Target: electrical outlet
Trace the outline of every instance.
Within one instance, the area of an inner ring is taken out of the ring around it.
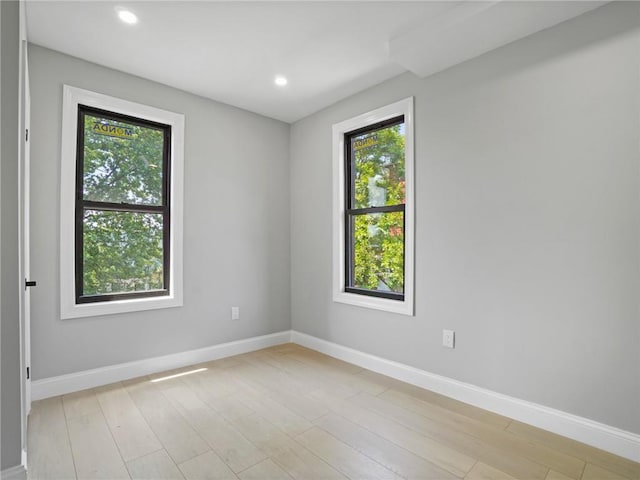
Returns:
[[[235,306],[231,307],[231,319],[234,320],[239,320],[240,318],[240,310],[238,306]]]
[[[455,348],[455,332],[452,330],[443,330],[442,343],[443,347],[450,348],[452,349]]]

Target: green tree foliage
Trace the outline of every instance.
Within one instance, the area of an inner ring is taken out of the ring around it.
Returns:
[[[400,205],[405,203],[405,169],[404,154],[405,148],[404,125],[400,124],[352,137],[351,141],[352,157],[354,161],[354,171],[352,187],[355,195],[353,208],[361,208]],[[402,293],[404,289],[404,212],[391,212],[362,214],[353,216],[352,229],[354,236],[352,257],[353,261],[353,286],[373,290],[384,290]]]
[[[158,213],[122,212],[99,210],[97,206],[95,210],[85,210],[83,222],[83,294],[89,295],[159,289],[163,288],[163,217]],[[162,204],[162,181],[163,131],[92,116],[87,114],[84,118],[83,193],[84,200],[129,204],[158,206]],[[115,126],[128,129],[128,135],[121,137],[107,135],[101,132],[100,126]]]
[[[148,205],[160,205],[162,198],[162,176],[163,134],[161,130],[132,125],[123,122],[86,115],[85,119],[83,192],[85,200]],[[120,127],[130,130],[130,136],[124,138],[106,135],[98,128],[94,128],[96,124]]]

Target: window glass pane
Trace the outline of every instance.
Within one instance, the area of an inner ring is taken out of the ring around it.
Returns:
[[[156,205],[162,205],[162,183],[164,134],[162,130],[135,125],[121,121],[85,114],[84,119],[83,186],[83,196],[85,200],[121,203]]]
[[[83,273],[83,295],[93,295],[155,290],[163,289],[163,214],[86,210],[84,216]]]
[[[352,168],[352,191],[355,197],[351,199],[353,209],[400,204],[405,204],[405,134],[404,123],[402,123],[373,131],[350,137],[350,141]]]
[[[404,212],[388,212],[352,216],[353,248],[352,252],[353,266],[353,282],[352,287],[365,289],[400,293],[404,293]]]

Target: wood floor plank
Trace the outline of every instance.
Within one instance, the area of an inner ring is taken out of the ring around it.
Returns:
[[[345,384],[326,375],[320,371],[305,363],[299,361],[289,354],[277,356],[268,355],[265,360],[295,378],[295,380],[305,386],[305,391],[320,390],[328,390],[332,392],[334,396],[338,396],[345,398],[360,392],[361,390],[350,385]]]
[[[611,471],[592,464],[587,464],[583,473],[582,480],[625,480],[625,477],[621,476],[616,473]]]
[[[248,416],[254,413],[254,411],[246,405],[239,401],[231,395],[230,396],[220,397],[213,399],[209,399],[206,403],[221,416],[227,420],[232,421],[238,418]]]
[[[472,469],[464,478],[467,480],[516,480],[515,478],[503,472],[481,462],[477,462]]]
[[[195,393],[198,397],[202,401],[226,419],[231,420],[243,416],[253,414],[252,410],[240,402],[230,399],[230,396],[241,388],[239,382],[233,381],[229,381],[228,377],[216,370],[213,370],[199,375],[187,376],[182,379],[182,383]]]
[[[363,369],[359,372],[355,374],[359,376],[366,379],[379,385],[384,388],[384,391],[391,389],[395,389],[398,390],[403,388],[406,384],[404,382],[370,370]]]
[[[335,370],[344,372],[350,374],[357,374],[365,370],[361,367],[333,357],[328,356],[314,350],[303,347],[297,349],[299,350],[290,353],[327,365]]]
[[[476,419],[499,428],[505,428],[510,424],[511,419],[495,413],[487,411],[445,396],[407,383],[403,383],[398,387],[392,387],[400,392],[404,393],[454,412]]]
[[[209,450],[208,444],[196,432],[163,394],[150,381],[125,387],[129,394],[149,426],[172,459],[176,464],[188,460]]]
[[[265,453],[277,464],[292,477],[299,480],[312,479],[339,480],[346,480],[346,477],[283,432],[274,425],[258,415],[254,415],[238,419],[233,423],[243,435],[248,438]]]
[[[255,412],[259,414],[284,431],[292,435],[296,435],[305,431],[312,427],[312,423],[283,405],[267,397],[261,396],[256,392],[245,389],[233,395],[233,397],[246,405]]]
[[[162,392],[166,397],[173,401],[176,408],[212,449],[236,474],[254,465],[268,457],[246,438],[234,427],[205,404],[190,390],[185,386],[176,386]]]
[[[335,469],[304,447],[301,446],[284,451],[271,459],[277,464],[293,478],[297,480],[319,479],[328,480],[347,480],[347,478]]]
[[[184,480],[184,477],[173,461],[165,450],[154,452],[127,462],[127,466],[132,480]]]
[[[392,479],[396,480],[402,478],[398,476],[378,463],[366,456],[317,427],[315,427],[295,437],[296,439],[311,451],[335,468],[351,479],[360,479],[364,480],[381,479]]]
[[[365,405],[384,415],[388,415],[406,425],[429,431],[434,430],[450,429],[469,434],[483,440],[486,444],[511,454],[526,458],[564,474],[574,479],[579,479],[584,469],[585,462],[577,458],[538,444],[533,443],[519,436],[468,417],[444,409],[407,395],[392,391],[388,391],[375,398],[361,394],[352,399]]]
[[[262,384],[268,391],[269,396],[275,400],[283,404],[300,415],[309,420],[313,420],[320,417],[328,412],[325,406],[318,402],[304,395],[308,390],[287,375],[282,375],[275,379],[261,377]]]
[[[96,395],[107,423],[120,452],[125,462],[162,449],[162,445],[149,426],[127,392],[121,384],[117,383],[96,389]]]
[[[463,453],[469,457],[479,459],[485,463],[518,478],[543,479],[546,475],[548,468],[513,452],[506,452],[481,439],[462,431],[454,430],[432,419],[417,415],[384,402],[376,397],[366,396],[366,394],[360,394],[349,399],[348,403],[352,404],[358,408],[370,409],[374,413],[385,420],[395,422],[438,442],[459,453]],[[433,463],[437,463],[436,459],[432,459]]]
[[[290,354],[289,356],[311,367],[317,372],[321,372],[325,377],[338,384],[346,386],[375,395],[376,395],[386,390],[386,387],[371,381],[364,377],[354,374],[360,372],[361,367],[351,373],[337,368],[332,363],[327,360],[321,360],[317,355],[311,355],[307,352],[304,353]],[[329,357],[322,356],[326,358],[331,358]]]
[[[29,416],[27,441],[28,455],[28,472],[30,480],[61,480],[76,479],[76,474],[61,396],[34,402]]]
[[[333,413],[329,413],[316,421],[316,425],[361,453],[373,459],[388,469],[405,478],[442,480],[459,478],[454,475],[382,437],[371,432]]]
[[[73,455],[78,479],[106,479],[110,480],[130,478],[117,446],[102,413],[98,412],[71,419],[67,422]]]
[[[201,436],[208,442],[211,447],[234,472],[238,473],[266,458],[266,456],[249,441],[240,435],[236,430],[221,422],[220,424],[201,431]]]
[[[303,387],[290,376],[279,373],[273,367],[261,368],[253,364],[247,364],[228,371],[228,374],[241,379],[243,383],[260,394],[268,397],[308,420],[313,420],[327,413],[327,409],[321,404],[301,394],[305,391]]]
[[[274,362],[270,359],[283,359],[286,354],[292,351],[278,351],[270,348],[248,353],[243,358],[246,363],[253,365],[266,371],[271,371],[275,373],[283,373],[282,369],[274,364]]]
[[[178,465],[186,480],[234,480],[238,478],[224,462],[212,451],[209,451],[200,455]]]
[[[186,480],[235,480],[239,477],[224,463],[220,457],[210,450],[198,456],[177,465]]]
[[[550,470],[545,480],[572,480],[567,476],[553,470]]]
[[[291,480],[292,478],[283,470],[270,459],[266,459],[258,464],[245,470],[238,475],[241,480]]]
[[[584,460],[586,462],[613,472],[630,480],[636,480],[640,479],[640,464],[604,451],[561,436],[514,420],[507,428],[507,430],[530,440],[540,443],[549,447]]]
[[[68,419],[74,418],[101,411],[100,406],[98,402],[93,389],[89,389],[64,395],[62,397],[63,407],[64,405],[65,417]]]
[[[162,393],[171,403],[174,407],[189,423],[197,431],[198,427],[202,428],[206,427],[206,422],[210,417],[210,413],[214,411],[208,405],[202,401],[194,391],[183,384],[174,384],[171,388],[161,389]]]
[[[229,377],[223,374],[227,369],[212,369],[192,375],[180,377],[180,382],[186,385],[194,391],[206,403],[211,399],[226,397],[236,392],[240,388],[240,384],[236,380],[229,381]],[[235,364],[226,368],[232,368],[236,366]]]
[[[319,399],[324,398],[329,408],[337,414],[402,447],[447,471],[459,477],[463,477],[472,467],[476,463],[476,458],[461,452],[455,449],[374,412],[367,410],[347,401],[336,399],[322,392],[311,392],[313,396]]]
[[[299,444],[290,436],[286,434],[280,429],[258,414],[254,414],[248,417],[244,417],[236,420],[232,424],[247,438],[251,438],[252,443],[270,457],[275,457],[288,450],[295,449]]]
[[[209,445],[200,435],[196,435],[187,438],[179,439],[166,439],[162,441],[163,445],[175,463],[181,462],[195,457],[211,449]]]

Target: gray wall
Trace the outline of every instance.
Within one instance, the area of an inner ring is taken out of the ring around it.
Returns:
[[[18,2],[2,1],[0,5],[1,15],[1,116],[1,167],[0,172],[1,188],[1,285],[1,453],[0,471],[21,464],[20,352],[19,311],[18,248],[18,123],[19,47],[19,13]]]
[[[239,339],[290,329],[289,190],[289,128],[286,124],[36,46],[31,44],[29,51],[32,106],[32,218],[32,275],[39,283],[32,293],[32,357],[33,379],[39,379],[114,364],[204,347]],[[59,203],[62,84],[74,86],[185,114],[184,285],[184,306],[179,308],[61,321],[59,313]],[[230,321],[231,305],[241,306],[241,320]]]
[[[423,80],[406,73],[293,124],[291,132],[291,176],[292,328],[337,343],[496,391],[640,433],[640,324],[638,320],[639,264],[639,168],[640,4],[612,4]],[[331,199],[332,177],[331,124],[412,95],[416,98],[416,316],[408,317],[331,302]],[[456,350],[441,348],[442,328],[456,330]]]

